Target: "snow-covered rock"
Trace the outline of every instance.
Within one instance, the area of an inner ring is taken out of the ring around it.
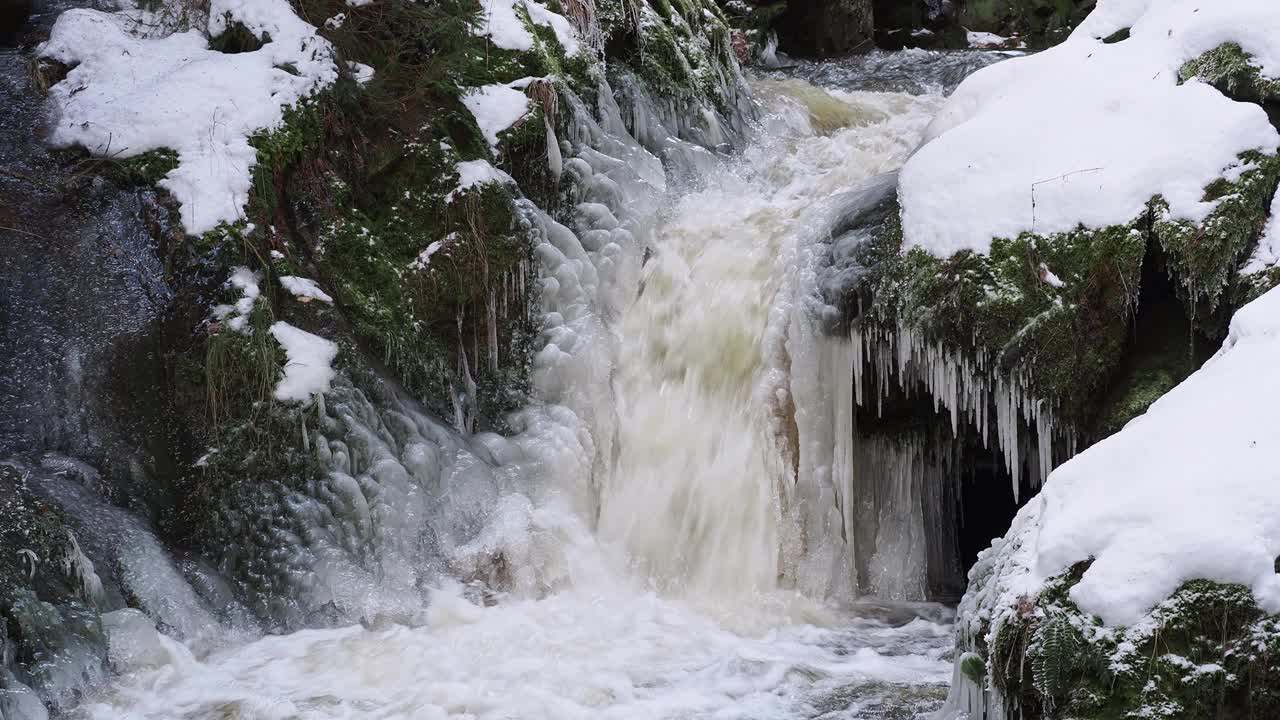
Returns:
[[[1270,0],[1101,0],[1096,10],[1061,45],[1035,55],[1012,59],[979,71],[963,82],[927,131],[925,143],[902,169],[900,184],[905,247],[921,247],[942,258],[965,249],[986,253],[993,238],[1013,238],[1025,231],[1046,234],[1070,231],[1080,225],[1093,228],[1121,225],[1138,218],[1153,195],[1165,198],[1171,218],[1200,222],[1216,207],[1205,199],[1205,187],[1238,165],[1239,154],[1252,150],[1272,154],[1280,147],[1280,136],[1258,104],[1235,102],[1204,83],[1179,79],[1182,65],[1230,41],[1239,45],[1265,77],[1280,77],[1280,5]],[[1115,41],[1117,33],[1128,30],[1128,38]]]
[[[251,188],[251,172],[258,154],[248,141],[253,134],[282,126],[286,109],[333,83],[339,77],[331,46],[312,26],[297,17],[286,0],[211,0],[206,27],[154,37],[155,27],[136,11],[105,12],[75,8],[60,15],[39,55],[73,67],[66,77],[49,91],[58,114],[50,140],[60,146],[80,145],[97,155],[123,159],[166,148],[178,153],[178,164],[159,184],[171,192],[180,205],[182,224],[189,233],[200,234],[242,218]],[[257,37],[270,39],[254,51],[223,54],[210,47],[210,39],[220,36],[236,23]]]
[[[1280,423],[1275,421],[1280,395],[1280,292],[1277,287],[1241,309],[1232,320],[1230,333],[1216,357],[1121,430],[1052,472],[1041,494],[1021,510],[1008,533],[981,556],[970,575],[971,585],[960,607],[961,644],[993,654],[1010,651],[1008,627],[1025,635],[1023,652],[1044,654],[1042,630],[1053,621],[1073,626],[1073,652],[1109,657],[1110,671],[1121,679],[1134,652],[1162,629],[1195,627],[1185,616],[1203,608],[1176,596],[1192,581],[1211,581],[1229,589],[1199,593],[1212,599],[1232,596],[1230,586],[1240,586],[1256,608],[1235,612],[1212,641],[1229,644],[1211,650],[1237,660],[1252,649],[1265,653],[1269,643],[1280,647],[1276,621],[1250,620],[1250,615],[1280,615],[1280,578],[1275,564],[1280,552]],[[951,706],[975,713],[990,699],[957,671]],[[988,688],[996,703],[1007,689],[997,683]],[[1252,634],[1251,644],[1234,645],[1238,634]],[[991,661],[996,673],[1002,661]]]

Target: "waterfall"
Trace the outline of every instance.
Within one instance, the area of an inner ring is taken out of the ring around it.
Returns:
[[[433,417],[386,378],[339,376],[328,394],[290,416],[309,473],[286,473],[237,486],[234,504],[219,517],[233,536],[214,569],[158,557],[161,582],[182,582],[166,599],[191,627],[171,622],[161,598],[141,602],[163,635],[118,615],[106,629],[113,643],[152,647],[124,678],[88,695],[79,711],[89,718],[326,717],[647,718],[721,714],[779,718],[843,712],[895,712],[939,703],[948,676],[949,610],[922,602],[939,580],[959,573],[953,558],[957,463],[951,439],[915,434],[889,438],[863,436],[858,418],[890,381],[920,385],[959,421],[974,417],[977,393],[999,394],[970,368],[901,330],[882,335],[861,326],[835,333],[821,294],[820,238],[857,192],[874,206],[943,100],[940,94],[821,89],[792,80],[763,91],[760,110],[735,86],[719,111],[652,97],[636,79],[621,72],[599,81],[586,98],[559,87],[567,129],[548,133],[566,190],[556,213],[519,198],[517,219],[532,245],[531,262],[496,285],[486,301],[490,353],[497,317],[526,307],[540,332],[530,364],[531,402],[509,418],[507,436],[474,431],[476,388],[463,381],[452,424]],[[499,357],[470,346],[458,359],[461,378]],[[1037,419],[1030,398],[1013,389],[1006,414]],[[208,576],[238,578],[242,610]],[[265,629],[223,616],[267,618]],[[195,642],[233,625],[242,632]]]

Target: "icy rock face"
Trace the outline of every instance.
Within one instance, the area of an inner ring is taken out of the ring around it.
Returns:
[[[237,580],[256,613],[286,627],[349,619],[416,623],[430,589],[448,577],[520,596],[538,596],[563,582],[564,565],[550,536],[573,529],[546,527],[560,516],[545,510],[551,496],[585,518],[597,514],[599,487],[613,457],[615,412],[609,386],[614,338],[611,326],[637,292],[641,252],[667,176],[662,161],[630,134],[609,84],[600,77],[592,110],[570,90],[560,89],[560,112],[568,118],[561,147],[568,209],[556,219],[525,197],[512,199],[517,224],[533,250],[518,274],[503,283],[500,307],[530,313],[542,329],[528,367],[532,404],[508,417],[511,437],[476,431],[480,389],[473,379],[481,367],[498,359],[465,352],[458,364],[463,378],[450,423],[434,417],[392,385],[368,376],[359,363],[325,373],[326,390],[302,395],[273,421],[298,440],[269,480],[254,487],[235,482],[235,476],[262,472],[225,448],[208,456],[209,469],[232,483],[216,501],[216,521],[208,530],[226,542],[221,568]],[[665,148],[675,169],[710,153],[667,128],[659,111],[631,119],[656,148]],[[660,105],[639,85],[631,88],[633,107],[656,108]],[[440,261],[430,252],[423,267]]]
[[[975,717],[1003,717],[1005,707],[1046,707],[1065,702],[1082,713],[1093,703],[1135,712],[1165,703],[1198,718],[1204,691],[1234,707],[1279,708],[1274,664],[1261,659],[1280,648],[1280,578],[1274,561],[1280,552],[1279,432],[1270,420],[1280,396],[1275,368],[1280,355],[1280,290],[1273,290],[1236,312],[1227,341],[1212,360],[1122,430],[1054,471],[1041,494],[1021,511],[1008,534],[985,552],[970,574],[970,588],[961,606],[960,643],[985,655],[991,682],[982,688],[958,674],[950,702]],[[1032,683],[1015,678],[1022,656],[1037,670]]]

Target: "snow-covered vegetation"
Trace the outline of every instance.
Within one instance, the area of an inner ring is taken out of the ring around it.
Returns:
[[[62,145],[80,145],[101,156],[127,158],[162,149],[177,151],[178,165],[159,183],[178,200],[185,229],[195,235],[243,218],[251,189],[251,171],[258,155],[249,142],[254,134],[280,128],[287,108],[333,84],[339,73],[330,43],[294,13],[287,0],[211,0],[204,27],[173,28],[174,14],[134,8],[116,12],[77,8],[61,14],[39,56],[71,66],[70,74],[50,90],[59,114],[51,140]],[[216,42],[234,36],[251,45],[230,51]]]

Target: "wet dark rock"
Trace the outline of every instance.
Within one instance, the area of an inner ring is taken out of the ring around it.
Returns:
[[[32,11],[32,0],[0,0],[0,47],[9,46],[15,43],[26,23],[28,18]]]
[[[804,57],[828,57],[873,50],[873,14],[870,0],[792,0],[775,24],[782,50],[792,55]]]

